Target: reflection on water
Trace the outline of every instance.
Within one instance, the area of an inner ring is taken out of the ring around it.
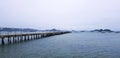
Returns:
[[[20,43],[8,45],[2,46],[0,46],[0,58],[120,58],[120,34],[112,33],[68,33],[70,34],[59,35],[57,36],[47,37],[43,39],[34,40]]]

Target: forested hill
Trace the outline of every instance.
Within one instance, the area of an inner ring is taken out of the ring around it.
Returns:
[[[10,28],[4,27],[0,27],[0,32],[3,31],[10,32],[17,31],[30,32],[34,32],[39,30],[36,29],[24,28]]]

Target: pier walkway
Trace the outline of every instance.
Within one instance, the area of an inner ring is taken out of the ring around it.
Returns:
[[[41,32],[43,33],[39,32],[28,33],[22,34],[10,34],[4,35],[6,34],[2,35],[3,34],[0,35],[1,43],[2,45],[14,43],[25,41],[29,40],[38,39],[45,37],[47,37],[57,35],[69,33],[71,33],[67,31],[65,32]],[[7,43],[5,43],[5,40],[7,40]]]

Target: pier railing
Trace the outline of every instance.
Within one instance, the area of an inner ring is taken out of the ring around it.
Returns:
[[[25,41],[29,40],[38,39],[45,37],[47,37],[57,35],[69,33],[71,32],[65,31],[63,32],[34,32],[20,33],[12,33],[4,34],[0,34],[1,43],[2,45],[14,43]],[[7,43],[5,43],[5,39],[7,39]]]

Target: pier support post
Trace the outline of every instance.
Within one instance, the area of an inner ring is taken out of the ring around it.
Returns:
[[[5,45],[4,38],[3,36],[1,40],[2,45]]]
[[[37,33],[36,35],[36,40],[37,38]]]
[[[23,36],[20,36],[20,42],[24,41],[23,40]]]
[[[37,37],[38,35],[38,40],[40,38],[38,33]]]
[[[15,43],[17,43],[16,37],[17,38],[15,35]]]
[[[13,37],[13,43],[15,43],[15,37]]]
[[[38,36],[40,39],[40,34]]]
[[[42,33],[41,35],[41,39],[43,37]]]
[[[36,39],[36,36],[34,34],[34,39]]]
[[[20,36],[18,36],[18,43],[20,40]]]
[[[30,40],[30,36],[28,34],[28,40]]]
[[[37,33],[37,40],[39,38]]]
[[[42,37],[44,37],[44,34],[42,34]]]
[[[35,36],[34,34],[36,40],[37,37],[36,34]]]
[[[11,40],[9,36],[8,39],[8,44],[11,44]]]
[[[32,40],[32,35],[30,35],[30,40]]]
[[[24,36],[24,40],[26,41],[26,36]]]
[[[33,36],[31,34],[30,38],[31,36],[31,40],[33,40]]]
[[[41,35],[39,33],[39,38],[41,38]]]

